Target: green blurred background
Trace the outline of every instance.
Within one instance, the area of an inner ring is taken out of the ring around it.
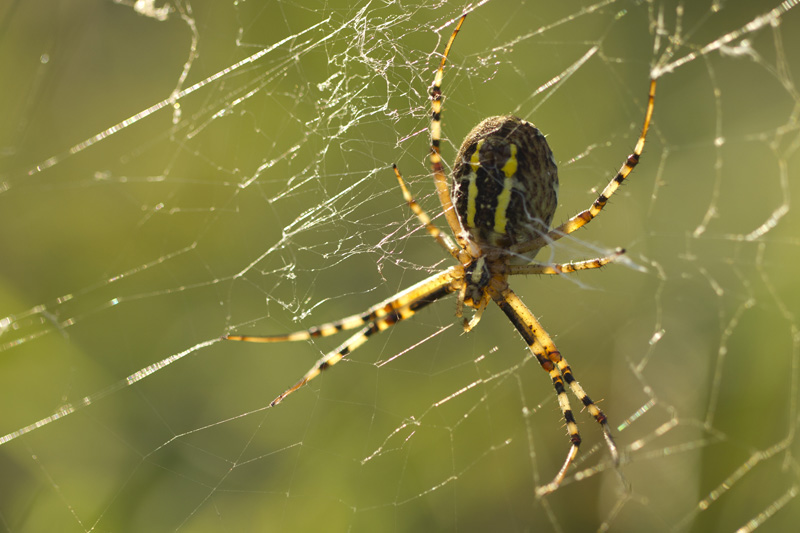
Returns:
[[[229,331],[278,334],[356,313],[451,263],[407,211],[390,168],[396,161],[424,208],[437,213],[427,162],[428,86],[461,3],[279,2],[174,2],[164,22],[135,13],[132,2],[11,1],[0,7],[0,341],[0,435],[12,434],[89,395],[91,406],[0,445],[0,529],[11,531],[268,531],[341,530],[732,531],[754,521],[766,531],[791,531],[798,522],[798,275],[797,173],[800,25],[797,9],[720,41],[777,6],[778,2],[693,2],[678,16],[676,2],[489,2],[472,12],[454,46],[446,74],[443,153],[450,162],[466,132],[484,117],[513,111],[545,131],[561,170],[561,201],[556,222],[589,205],[632,149],[641,127],[650,68],[697,54],[660,77],[653,128],[641,164],[599,219],[538,260],[574,261],[627,248],[629,262],[567,278],[520,278],[511,284],[547,327],[583,385],[609,416],[625,456],[624,483],[611,467],[598,427],[585,412],[577,415],[586,445],[562,490],[538,501],[533,491],[557,473],[569,446],[551,386],[503,315],[490,308],[477,330],[465,336],[453,315],[454,301],[441,302],[377,338],[274,410],[267,404],[343,338],[287,345],[210,342]],[[188,350],[192,353],[129,387],[125,376]],[[145,116],[109,135],[101,132],[143,112]]]

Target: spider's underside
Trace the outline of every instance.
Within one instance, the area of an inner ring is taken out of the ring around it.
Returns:
[[[595,217],[640,160],[654,107],[655,79],[651,79],[643,128],[634,151],[592,205],[555,229],[549,228],[557,205],[558,179],[555,161],[544,136],[529,122],[510,115],[487,118],[471,131],[460,148],[453,168],[452,183],[448,184],[440,157],[442,78],[447,56],[466,16],[459,21],[447,44],[432,87],[431,161],[437,192],[448,224],[456,238],[456,242],[439,230],[413,198],[396,167],[394,171],[409,206],[433,238],[457,260],[458,264],[432,276],[372,307],[363,313],[294,333],[268,336],[226,335],[226,339],[256,342],[293,341],[331,335],[343,330],[361,328],[357,333],[323,357],[294,385],[276,398],[270,405],[275,405],[367,341],[370,336],[414,315],[419,310],[449,294],[457,293],[456,316],[462,316],[464,305],[475,309],[473,317],[463,322],[466,332],[475,327],[488,304],[493,300],[510,320],[542,367],[551,377],[571,442],[567,457],[555,478],[536,490],[540,496],[558,488],[577,453],[581,440],[566,391],[567,386],[601,426],[614,463],[618,464],[619,456],[605,415],[594,403],[575,379],[569,366],[534,315],[508,286],[508,276],[522,274],[564,274],[603,266],[625,251],[619,250],[615,255],[566,264],[543,264],[530,262],[539,249],[582,227]]]

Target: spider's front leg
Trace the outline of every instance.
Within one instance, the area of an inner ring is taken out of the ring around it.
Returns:
[[[369,337],[413,316],[416,312],[443,297],[455,292],[454,281],[459,275],[460,266],[457,265],[424,280],[372,307],[360,315],[356,315],[337,321],[293,333],[269,336],[251,335],[225,335],[224,339],[252,342],[276,342],[306,340],[314,337],[331,335],[345,329],[351,329],[366,324],[363,328],[339,346],[325,355],[296,383],[273,400],[270,405],[275,406],[288,396],[316,377],[323,371],[337,363],[367,341]]]
[[[506,287],[490,287],[492,298],[506,315],[524,339],[544,370],[548,372],[555,388],[559,405],[566,423],[570,438],[571,446],[564,464],[551,482],[537,489],[537,495],[542,496],[552,492],[558,488],[565,478],[567,470],[577,455],[581,440],[579,432],[564,385],[565,382],[588,411],[602,427],[605,439],[615,465],[619,465],[619,454],[611,433],[606,416],[595,404],[574,377],[570,367],[555,346],[552,340],[535,317],[514,292]]]

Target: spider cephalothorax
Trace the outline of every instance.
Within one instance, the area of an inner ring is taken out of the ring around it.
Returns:
[[[619,250],[614,255],[565,264],[539,264],[530,261],[539,249],[585,226],[604,208],[608,200],[637,164],[642,153],[654,106],[656,80],[651,79],[643,128],[633,152],[591,206],[555,228],[549,228],[557,205],[558,180],[556,164],[544,136],[530,123],[511,115],[487,118],[471,131],[460,148],[454,165],[452,182],[449,186],[440,155],[442,98],[441,87],[445,62],[466,14],[459,21],[445,49],[431,89],[432,111],[430,156],[436,190],[448,225],[456,238],[457,243],[440,231],[413,198],[396,167],[394,171],[407,203],[429,233],[458,263],[390,297],[362,313],[293,333],[267,336],[227,335],[226,339],[259,342],[293,341],[331,335],[346,329],[360,328],[358,332],[319,360],[297,383],[273,400],[274,406],[367,341],[370,336],[409,318],[426,306],[453,293],[457,293],[456,315],[461,316],[464,305],[477,309],[472,319],[463,323],[466,332],[476,326],[484,309],[493,300],[508,318],[552,381],[572,445],[563,464],[553,481],[537,489],[539,495],[551,492],[559,486],[577,453],[581,440],[566,391],[570,389],[593,418],[599,423],[615,464],[619,458],[606,417],[575,379],[569,366],[534,315],[508,285],[508,276],[524,274],[564,274],[603,266],[625,251]]]

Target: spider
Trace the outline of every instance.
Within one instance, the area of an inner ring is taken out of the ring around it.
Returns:
[[[274,406],[362,345],[373,335],[409,318],[426,306],[452,293],[457,293],[456,316],[462,317],[464,306],[474,308],[472,319],[464,319],[464,330],[469,331],[477,325],[483,312],[492,300],[505,313],[543,369],[550,375],[567,429],[571,445],[564,463],[552,481],[536,490],[538,495],[550,493],[559,487],[578,452],[581,439],[566,391],[565,383],[600,426],[615,465],[619,464],[619,455],[605,415],[575,379],[571,369],[535,316],[508,286],[508,276],[527,274],[564,274],[604,266],[625,252],[619,248],[615,255],[564,264],[546,264],[531,262],[540,249],[584,226],[600,213],[611,196],[640,161],[654,108],[656,80],[651,78],[643,128],[633,152],[591,206],[552,230],[550,226],[557,204],[558,180],[555,160],[543,134],[529,122],[511,115],[491,117],[481,122],[467,135],[456,157],[450,188],[442,163],[440,150],[443,71],[450,49],[465,19],[463,14],[448,41],[430,91],[432,105],[430,157],[436,190],[447,222],[455,237],[455,242],[437,228],[409,191],[396,165],[393,169],[406,202],[430,235],[457,260],[457,264],[418,283],[359,314],[290,334],[263,336],[227,334],[225,339],[255,342],[299,341],[332,335],[339,331],[360,328],[358,332],[324,356],[296,383],[271,402]]]

